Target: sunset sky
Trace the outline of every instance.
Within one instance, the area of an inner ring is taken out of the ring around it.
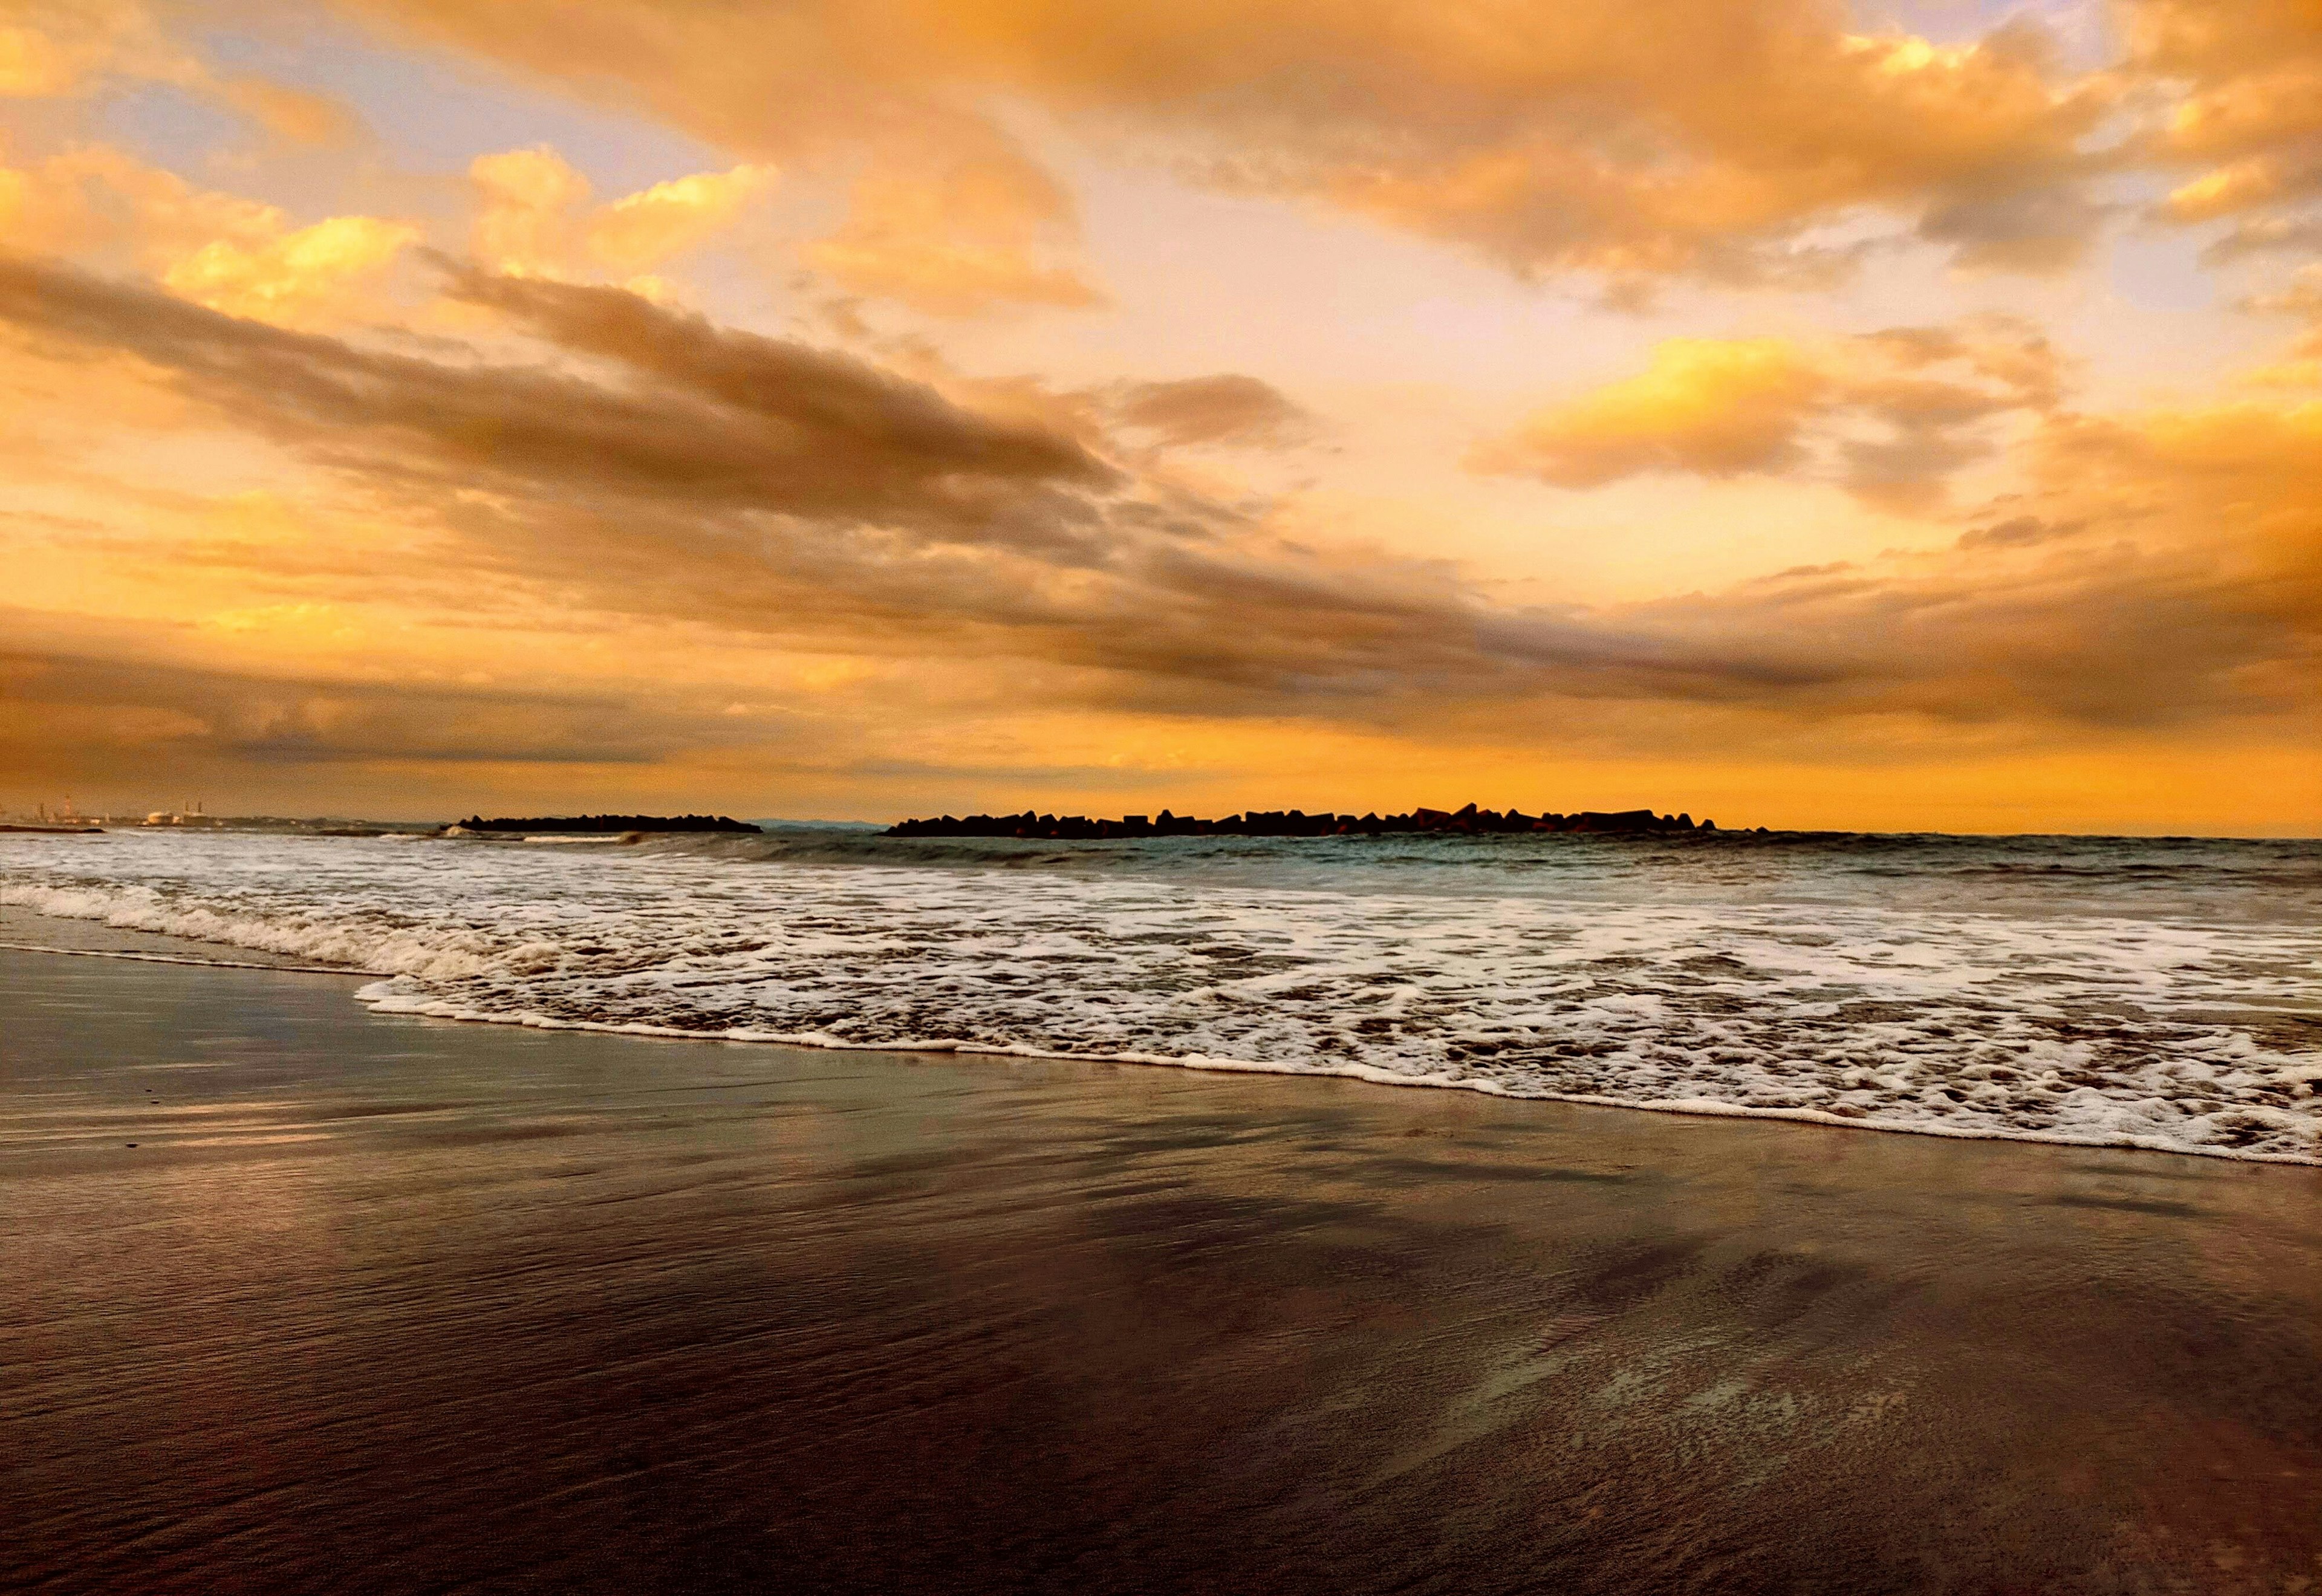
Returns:
[[[2322,0],[1820,4],[1808,0],[0,0],[0,805],[421,816],[580,807],[884,819],[938,811],[1655,806],[1738,824],[1988,831],[2322,833]]]

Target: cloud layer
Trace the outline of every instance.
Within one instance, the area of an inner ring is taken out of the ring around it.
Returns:
[[[2044,36],[2019,24],[1959,48],[1851,32],[1842,12],[1817,0],[1762,0],[1711,7],[1679,0],[1584,0],[1548,8],[1481,0],[1403,10],[1332,0],[1249,9],[1126,4],[1069,11],[1045,5],[810,4],[771,13],[724,7],[684,12],[625,0],[542,11],[508,0],[357,0],[358,10],[404,28],[579,84],[614,85],[722,146],[787,158],[831,141],[868,141],[906,161],[936,146],[978,148],[993,170],[1025,165],[1015,142],[976,109],[980,96],[1012,93],[1135,138],[1225,189],[1305,196],[1468,246],[1525,273],[1581,269],[1615,276],[1794,276],[1833,262],[1799,240],[1814,223],[1866,205],[1905,218],[1971,263],[2043,269],[2074,257],[2097,217],[2075,187],[2091,168],[2085,147],[2110,104],[2108,84],[2058,72]],[[1029,222],[1057,219],[1058,208],[1027,175],[1005,211]]]
[[[442,528],[443,558],[525,579],[562,604],[642,622],[704,625],[816,649],[1019,660],[1084,703],[1184,714],[1305,714],[1376,725],[1464,711],[1542,716],[1559,699],[1712,704],[1787,716],[1897,715],[2105,725],[2299,713],[2316,686],[2317,532],[2308,461],[2322,439],[2322,406],[2232,408],[2116,421],[2054,418],[2038,440],[2044,485],[2018,515],[1968,535],[1956,555],[1893,568],[1812,571],[1724,592],[1595,610],[1506,608],[1426,565],[1303,551],[1246,515],[1129,467],[1129,451],[989,414],[853,358],[721,327],[619,290],[453,270],[451,292],[564,358],[567,369],[389,352],[251,322],[67,269],[20,261],[0,265],[0,317],[41,342],[133,355],[197,402]],[[1879,361],[1850,392],[1950,419],[2002,401],[1917,375],[1930,362],[1980,348],[1972,339],[1918,332],[1879,335]],[[1694,469],[1745,469],[1791,445],[1783,433],[1824,389],[1807,383],[1746,410],[1781,421],[1774,429],[1687,424],[1655,445]],[[1635,465],[1633,430],[1567,421],[1559,442],[1573,470]],[[1976,370],[2037,389],[2045,363],[2005,342]],[[2211,506],[2228,497],[2244,507],[2219,530]]]

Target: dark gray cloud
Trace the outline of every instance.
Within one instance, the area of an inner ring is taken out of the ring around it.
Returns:
[[[2086,521],[2051,522],[2034,515],[2017,515],[1967,532],[1957,540],[1961,550],[2025,548],[2072,537],[2088,529]]]
[[[2083,261],[2109,213],[2109,208],[2090,200],[2078,185],[2085,181],[2089,170],[2067,162],[2047,175],[2047,181],[2015,187],[1996,178],[1990,188],[1938,201],[1921,216],[1916,232],[1921,238],[1952,248],[1956,264],[1969,269],[2013,270],[2037,274],[2061,272]]]
[[[1102,488],[1118,482],[1120,475],[1066,437],[1024,424],[996,421],[954,405],[927,385],[902,378],[850,355],[715,325],[697,315],[658,306],[621,289],[495,276],[444,261],[453,296],[491,308],[566,351],[600,357],[669,396],[712,405],[731,416],[762,419],[767,431],[754,441],[783,453],[781,464],[791,473],[804,459],[834,474],[834,488],[883,506],[886,484],[969,478],[1017,482],[1050,481]]]
[[[1276,446],[1302,440],[1312,430],[1312,417],[1272,386],[1257,378],[1239,374],[1222,374],[1179,380],[1126,385],[1114,395],[1113,414],[1118,424],[1152,433],[1166,443],[1182,445],[1213,443]]]
[[[872,520],[945,538],[1056,541],[1079,516],[1068,497],[1114,485],[1119,474],[1065,437],[966,412],[928,389],[843,356],[711,326],[617,291],[460,274],[454,287],[577,354],[603,357],[616,370],[602,381],[549,370],[391,353],[222,315],[144,287],[38,261],[0,260],[0,316],[40,338],[129,351],[247,424],[328,460],[383,475],[405,471],[579,502],[636,499],[718,512],[754,510],[822,519]]]
[[[212,669],[135,650],[116,637],[105,653],[13,649],[0,653],[0,758],[18,778],[69,774],[131,785],[160,766],[187,774],[266,767],[410,764],[646,765],[735,732],[713,721],[608,697],[313,677],[279,677]]]
[[[2294,217],[2265,215],[2241,220],[2203,249],[2200,259],[2206,266],[2227,265],[2251,257],[2282,255],[2310,259],[2322,256],[2322,217]]]

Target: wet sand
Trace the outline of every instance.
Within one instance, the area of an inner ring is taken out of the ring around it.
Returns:
[[[675,1043],[379,1018],[352,1001],[352,979],[0,952],[0,1585],[45,1591],[733,1590],[1650,1591],[2317,1591],[2322,1578],[2322,1171],[1500,1101],[1462,1093],[1109,1066]],[[36,921],[51,942],[161,944]]]

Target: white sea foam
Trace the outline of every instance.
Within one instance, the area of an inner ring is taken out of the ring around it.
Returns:
[[[1528,853],[1445,853],[1421,873],[1307,850],[1268,879],[1264,851],[1239,850],[1230,869],[998,868],[990,863],[807,863],[683,845],[617,850],[531,849],[454,842],[389,849],[355,839],[142,835],[0,844],[0,903],[379,974],[359,996],[382,1011],[507,1023],[848,1047],[928,1048],[1308,1073],[1693,1112],[1745,1114],[1949,1135],[2034,1138],[2322,1163],[2322,1052],[2316,1049],[2322,928],[2281,890],[2312,862],[2251,869],[2241,901],[2217,898],[2217,867],[2172,898],[2141,854],[2078,872],[2047,901],[2017,881],[1998,913],[1914,889],[1935,866],[1786,855],[1781,892],[1750,885],[1729,854],[1646,869],[1635,853],[1543,853],[1589,871],[1516,883]],[[1943,869],[1985,868],[1953,852]]]

